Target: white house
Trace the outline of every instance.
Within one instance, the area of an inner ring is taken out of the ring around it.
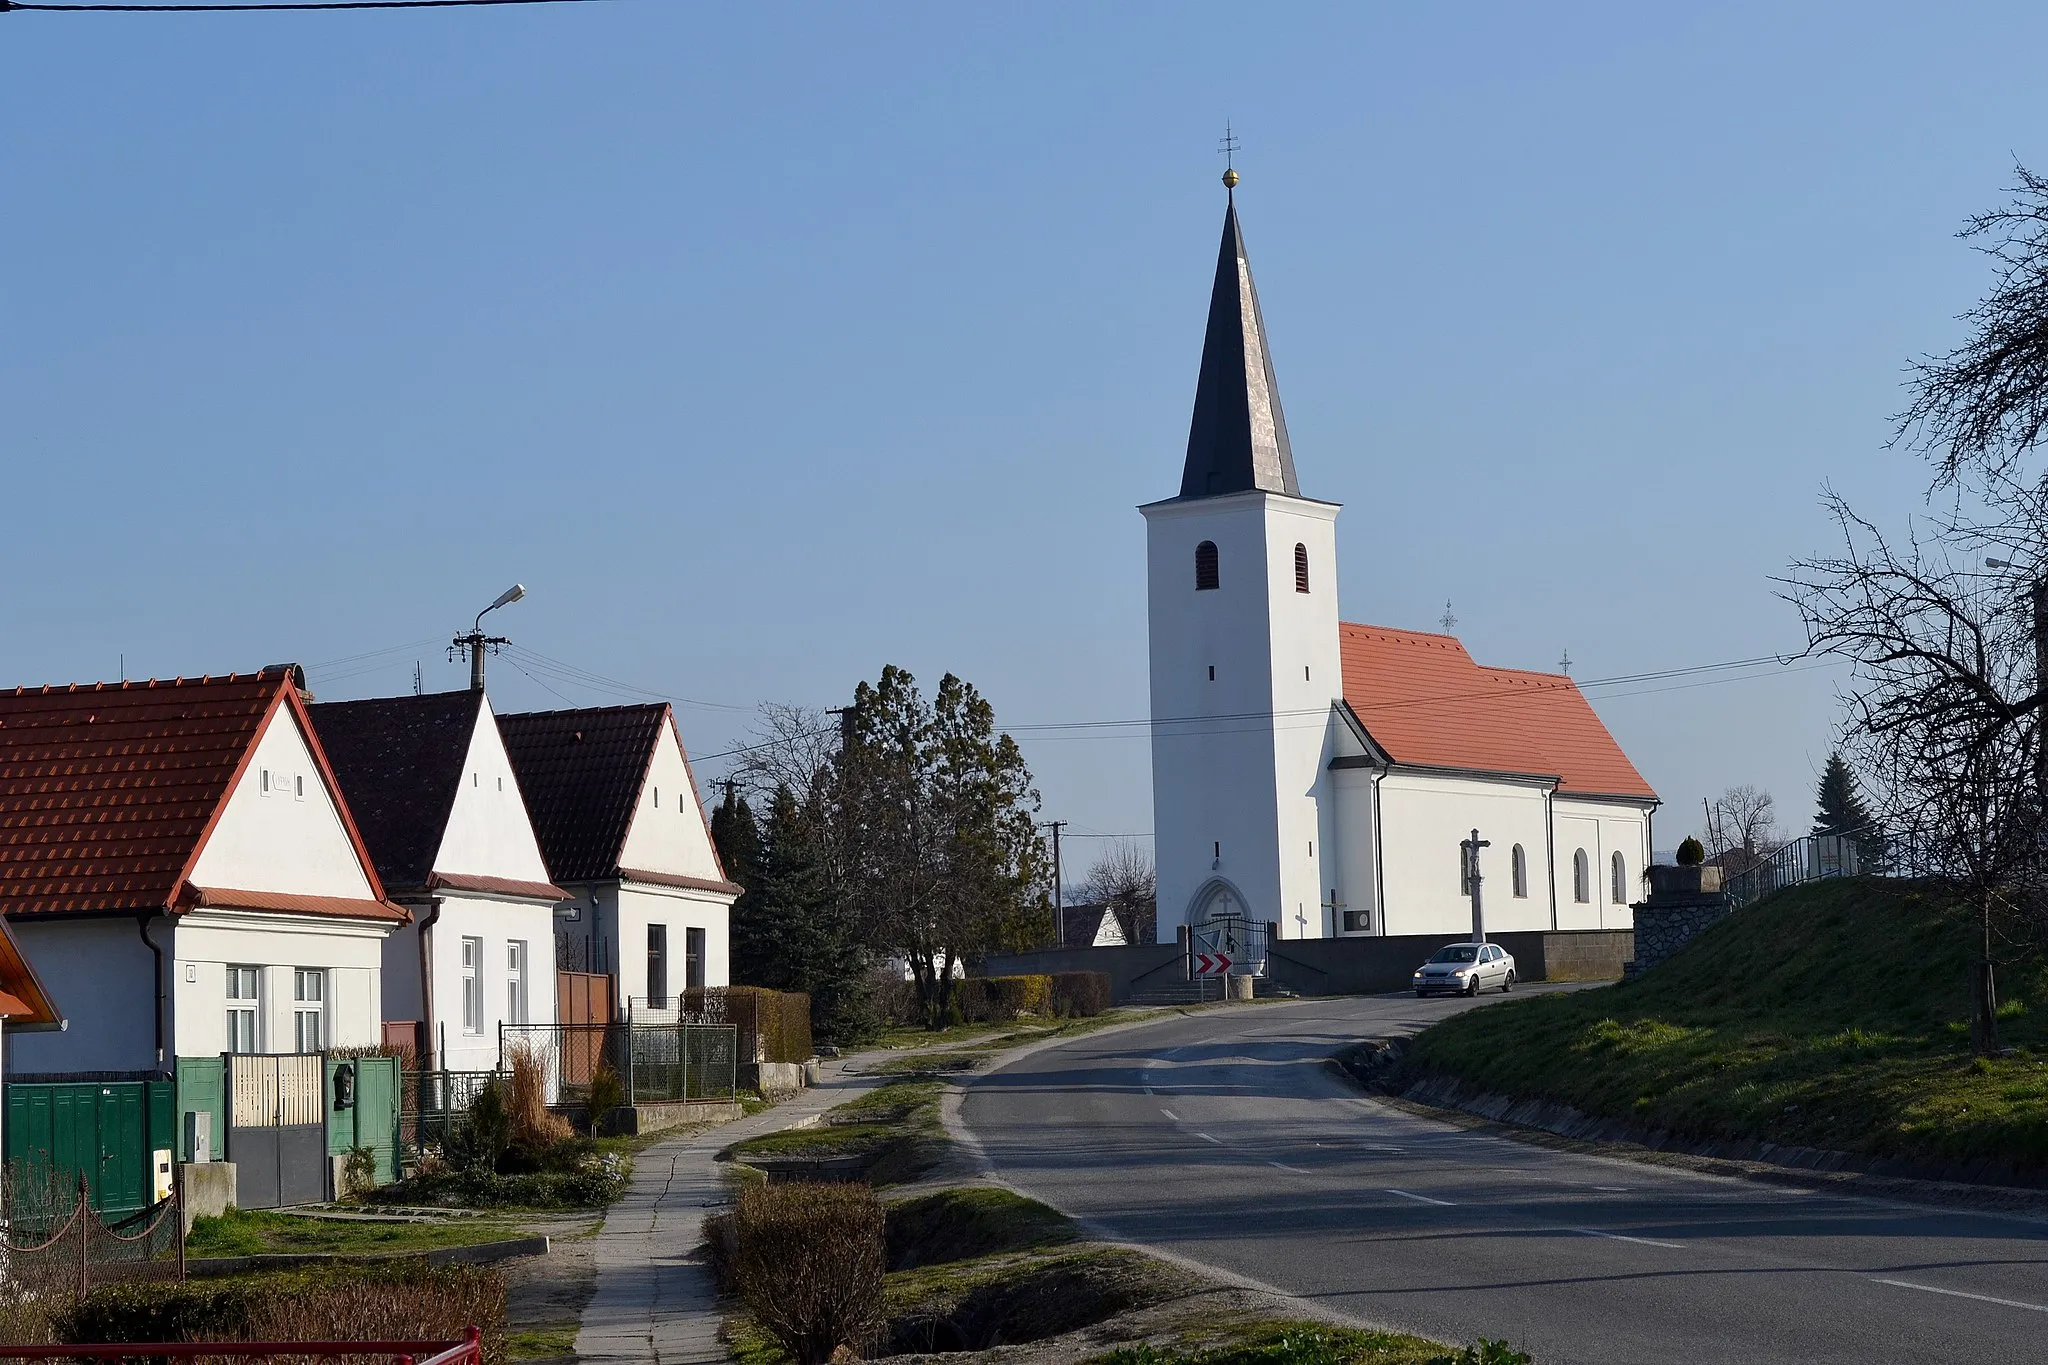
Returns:
[[[502,715],[499,720],[552,880],[571,895],[556,915],[562,958],[571,969],[609,974],[620,1011],[672,1011],[684,989],[729,985],[729,908],[742,889],[725,878],[671,709],[666,703]]]
[[[384,942],[384,1018],[410,1037],[422,1064],[457,1070],[488,1070],[500,1064],[500,1026],[556,1022],[554,907],[570,896],[551,881],[489,700],[480,689],[456,692],[320,704],[309,709],[390,899],[409,908],[413,919]]]
[[[1301,493],[1234,198],[1226,211],[1180,494],[1140,508],[1147,522],[1150,671],[1159,933],[1229,915],[1278,925],[1282,937],[1472,932],[1461,845],[1478,829],[1486,929],[1629,928],[1649,852],[1655,797],[1568,676],[1480,666],[1454,637],[1343,623],[1337,600],[1337,506]]]
[[[57,997],[74,1003],[66,1030],[11,1036],[11,1072],[136,1078],[167,1074],[173,1057],[242,1052],[303,1052],[380,1042],[382,943],[408,916],[387,898],[308,720],[295,668],[253,674],[0,692],[0,912]]]

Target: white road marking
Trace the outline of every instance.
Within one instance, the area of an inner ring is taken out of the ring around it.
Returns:
[[[1181,1121],[1178,1115],[1169,1110],[1162,1107],[1160,1111],[1163,1115],[1175,1122]]]
[[[1153,1088],[1149,1086],[1143,1086],[1143,1093],[1149,1096],[1154,1094]]]
[[[1198,1137],[1218,1145],[1224,1145],[1221,1140],[1205,1133],[1199,1133],[1194,1134]]]
[[[1287,1172],[1312,1176],[1313,1172],[1275,1160],[1269,1159],[1267,1164]]]
[[[1682,1244],[1635,1237],[1589,1228],[1572,1228],[1571,1231],[1584,1235],[1669,1249],[1684,1249]]]
[[[1402,1190],[1388,1188],[1383,1192],[1421,1203],[1439,1206],[1455,1206],[1453,1202],[1408,1192]]]
[[[1600,1186],[1596,1186],[1591,1187],[1595,1190],[1605,1192],[1629,1192],[1628,1187],[1622,1187]]]
[[[2039,1312],[2048,1313],[2048,1305],[2031,1303],[1943,1288],[1892,1279],[1878,1278],[1876,1282],[1890,1286]]]

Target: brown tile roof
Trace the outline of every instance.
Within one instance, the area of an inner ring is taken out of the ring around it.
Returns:
[[[308,709],[385,887],[393,891],[412,891],[426,887],[463,774],[483,694],[466,689],[456,692],[317,704]]]
[[[552,879],[558,883],[613,879],[619,876],[619,858],[646,773],[670,708],[664,703],[500,715],[497,719]]]
[[[180,909],[219,908],[406,922],[409,916],[403,909],[388,902],[354,898],[239,889],[203,887],[187,882],[180,900]]]
[[[1344,698],[1374,740],[1398,764],[1558,777],[1560,794],[1624,796],[1652,800],[1657,798],[1568,676],[1479,666],[1455,637],[1346,623],[1339,626]]]
[[[287,670],[260,674],[0,691],[0,914],[14,918],[183,908],[186,878],[268,720],[280,709],[290,709],[306,730],[317,770],[340,797]],[[370,863],[343,803],[339,810],[368,872]],[[382,890],[372,875],[372,890],[381,902]]]

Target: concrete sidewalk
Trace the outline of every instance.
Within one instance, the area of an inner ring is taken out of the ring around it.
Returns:
[[[869,1060],[901,1053],[867,1053],[826,1063],[820,1085],[757,1115],[715,1128],[654,1143],[637,1156],[627,1193],[609,1212],[595,1240],[596,1291],[583,1311],[574,1350],[583,1362],[632,1362],[636,1365],[720,1365],[731,1357],[718,1335],[722,1317],[710,1273],[700,1254],[701,1228],[707,1212],[728,1202],[728,1188],[714,1154],[738,1140],[791,1127],[892,1078],[862,1074],[858,1068]]]

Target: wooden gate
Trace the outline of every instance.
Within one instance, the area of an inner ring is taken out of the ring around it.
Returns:
[[[272,1208],[319,1202],[328,1198],[329,1170],[327,1147],[325,1074],[322,1054],[232,1054],[228,1055],[227,1159],[237,1165],[237,1205],[244,1208]]]
[[[557,1023],[567,1025],[605,1025],[613,1022],[615,1005],[612,989],[612,980],[608,975],[565,971],[557,971]]]

